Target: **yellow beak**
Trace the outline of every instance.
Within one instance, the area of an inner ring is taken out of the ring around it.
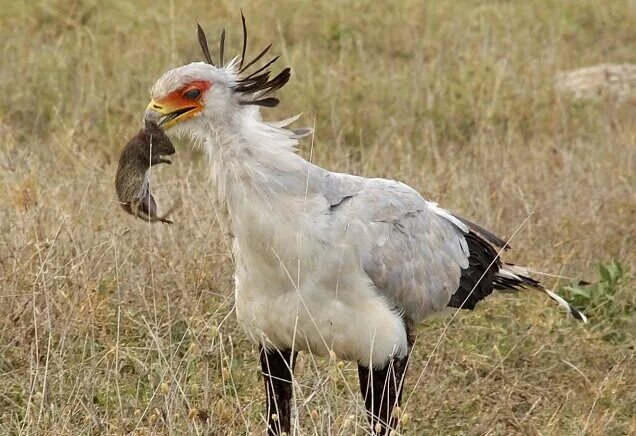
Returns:
[[[144,118],[157,124],[164,130],[168,129],[181,122],[194,117],[200,113],[203,107],[196,102],[188,101],[184,101],[180,99],[163,99],[159,101],[152,99],[146,108]]]

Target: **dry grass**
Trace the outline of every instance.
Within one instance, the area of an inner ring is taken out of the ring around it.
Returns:
[[[237,5],[230,1],[63,1],[19,2],[0,0],[0,38],[3,42],[0,80],[0,434],[42,434],[139,433],[262,434],[262,392],[256,352],[237,327],[232,308],[232,266],[228,248],[229,230],[222,210],[213,201],[214,186],[209,183],[204,158],[184,144],[178,150],[175,166],[159,169],[154,186],[166,206],[170,196],[180,196],[184,203],[173,226],[146,225],[125,215],[113,201],[115,164],[121,147],[138,126],[151,83],[167,68],[200,58],[195,37],[196,19],[212,30],[227,25],[235,49],[240,37]],[[557,274],[595,280],[597,262],[618,258],[632,274],[636,269],[636,111],[632,105],[617,107],[602,101],[573,102],[553,92],[555,73],[588,65],[634,62],[636,3],[627,0],[599,3],[595,0],[520,2],[435,1],[403,0],[384,5],[350,1],[305,2],[257,0],[243,5],[251,30],[253,51],[270,40],[294,73],[276,117],[303,111],[306,125],[317,124],[313,160],[331,169],[402,179],[445,206],[508,236],[532,213],[513,240],[512,261]],[[602,340],[607,329],[636,329],[633,317],[620,325],[595,319],[589,329],[573,322],[539,295],[531,292],[493,297],[475,312],[457,317],[435,349],[444,323],[432,320],[421,327],[406,390],[407,434],[569,434],[615,435],[636,433],[636,365],[633,336],[614,343]],[[298,434],[367,434],[353,366],[302,355],[297,374]],[[614,304],[634,303],[634,282],[624,281]]]

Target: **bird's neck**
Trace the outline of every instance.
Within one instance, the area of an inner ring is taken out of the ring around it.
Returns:
[[[240,117],[234,122],[209,127],[205,142],[205,147],[209,160],[212,178],[215,182],[219,200],[227,204],[234,227],[242,225],[256,225],[248,222],[253,218],[261,221],[265,215],[269,219],[278,219],[282,209],[293,210],[303,199],[310,164],[297,154],[295,148],[298,142],[291,131],[269,125],[248,114]]]

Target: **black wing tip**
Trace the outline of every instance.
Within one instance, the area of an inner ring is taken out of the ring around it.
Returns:
[[[503,240],[503,239],[479,225],[455,214],[451,214],[459,220],[471,230],[480,235],[484,239],[495,246],[502,249],[506,251],[510,249],[511,247],[508,241]]]

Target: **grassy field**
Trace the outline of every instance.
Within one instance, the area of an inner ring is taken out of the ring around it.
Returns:
[[[591,324],[581,326],[536,292],[495,296],[453,320],[431,320],[421,326],[405,392],[403,434],[504,435],[636,435],[635,273],[636,263],[636,107],[629,103],[619,106],[606,99],[579,103],[554,92],[556,72],[606,62],[634,62],[636,2],[623,0],[601,3],[596,0],[518,2],[401,0],[387,4],[347,1],[257,1],[243,2],[253,52],[270,42],[294,75],[281,94],[282,104],[264,115],[273,120],[303,112],[302,123],[316,126],[314,146],[304,140],[300,153],[328,169],[400,179],[444,206],[506,236],[514,235],[507,259],[540,271],[587,280],[593,285],[564,290],[573,280],[542,277],[546,284],[586,305]],[[202,58],[196,40],[197,19],[208,31],[209,39],[223,26],[228,27],[230,52],[240,50],[239,6],[231,1],[0,1],[0,288],[0,434],[263,434],[263,393],[256,350],[238,328],[233,311],[231,233],[224,210],[215,200],[203,155],[179,143],[174,165],[154,171],[153,186],[164,208],[177,196],[184,201],[173,226],[149,225],[124,214],[114,200],[114,175],[120,149],[139,126],[151,85],[166,69]],[[296,435],[368,434],[354,364],[301,355],[298,365],[295,400],[298,411]],[[610,264],[599,276],[598,263]],[[611,262],[614,258],[623,265],[623,273]]]

